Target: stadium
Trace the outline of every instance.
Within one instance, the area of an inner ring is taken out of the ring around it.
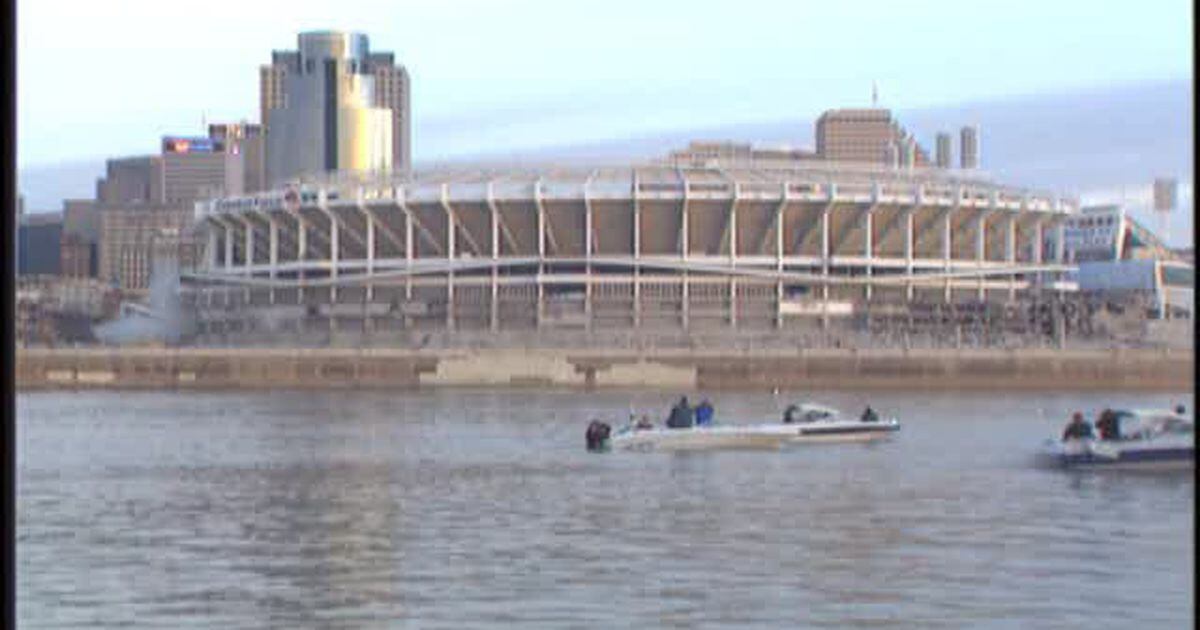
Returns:
[[[597,334],[732,337],[743,334],[846,330],[864,326],[862,317],[919,319],[921,309],[943,310],[956,304],[1012,306],[1064,289],[1064,225],[1078,210],[1075,200],[994,183],[977,171],[791,159],[697,158],[677,155],[657,162],[621,167],[425,171],[406,176],[342,176],[294,183],[280,190],[196,204],[196,225],[205,253],[199,267],[184,275],[184,299],[195,311],[198,338],[209,342],[323,339],[411,339],[413,332],[481,338],[598,339]]]

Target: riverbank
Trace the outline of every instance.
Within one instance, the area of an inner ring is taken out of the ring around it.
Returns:
[[[18,349],[16,383],[19,391],[91,389],[385,389],[454,386],[481,386],[754,390],[780,388],[946,390],[1061,390],[1192,391],[1195,360],[1191,351],[1141,350],[854,350],[822,349],[745,353],[692,350],[622,351],[549,349],[463,350],[199,348],[74,348],[70,349]]]

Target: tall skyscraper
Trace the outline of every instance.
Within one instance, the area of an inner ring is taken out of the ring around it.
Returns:
[[[375,75],[375,105],[392,111],[392,164],[394,170],[405,171],[411,169],[411,135],[409,74],[403,65],[395,65],[393,52],[370,54],[367,60],[369,71]]]
[[[405,169],[411,167],[410,138],[409,80],[407,70],[395,64],[392,53],[370,53],[367,37],[363,34],[328,31],[300,33],[297,51],[273,51],[271,65],[262,67],[260,75],[262,121],[267,135],[267,186],[278,185],[288,180],[338,171],[385,171]]]
[[[943,169],[947,169],[951,168],[952,160],[951,153],[952,142],[950,133],[939,132],[936,137],[935,158],[936,156],[936,167]]]
[[[961,168],[966,169],[975,169],[979,168],[979,132],[977,127],[971,126],[965,126],[961,128],[960,137],[960,160]]]
[[[886,109],[838,109],[824,112],[817,120],[815,133],[817,154],[824,160],[852,162],[862,162],[891,165],[894,145],[901,164],[923,166],[928,163],[928,155],[915,141],[911,147],[907,143],[908,133],[893,119],[890,111]]]

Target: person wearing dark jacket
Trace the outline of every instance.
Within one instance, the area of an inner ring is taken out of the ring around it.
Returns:
[[[695,422],[696,426],[703,426],[712,425],[714,413],[714,408],[710,402],[705,398],[695,409]]]
[[[1095,428],[1099,433],[1100,440],[1116,440],[1120,439],[1119,430],[1119,420],[1116,413],[1110,409],[1104,409],[1095,424]]]
[[[1081,412],[1074,412],[1071,420],[1065,429],[1062,438],[1063,442],[1072,439],[1091,439],[1093,435],[1092,425],[1085,421]]]
[[[689,405],[686,396],[681,399],[672,409],[666,423],[669,428],[688,428],[693,426],[693,410]]]

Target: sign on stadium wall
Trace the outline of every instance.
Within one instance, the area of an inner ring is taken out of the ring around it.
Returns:
[[[780,313],[786,315],[813,316],[827,315],[832,316],[848,316],[853,314],[853,303],[846,301],[830,301],[826,302],[805,300],[806,301],[792,300],[785,300],[780,303]]]

